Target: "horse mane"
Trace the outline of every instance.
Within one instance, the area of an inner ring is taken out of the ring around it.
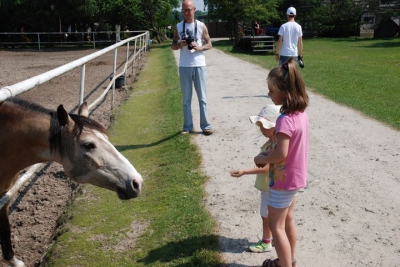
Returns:
[[[73,137],[78,136],[80,135],[83,130],[83,128],[90,128],[88,129],[96,130],[108,136],[108,132],[107,131],[101,124],[94,120],[87,117],[75,114],[68,114],[75,123],[75,127],[73,131]]]
[[[61,131],[63,126],[59,123],[57,112],[53,110],[48,109],[42,106],[22,99],[16,98],[10,98],[6,100],[13,103],[26,110],[47,115],[50,116],[50,126],[49,137],[50,151],[53,152],[57,149],[62,149],[62,142]],[[87,117],[74,114],[68,114],[75,123],[74,128],[72,131],[72,138],[80,136],[84,128],[96,130],[108,136],[108,132],[101,124],[94,120]],[[60,151],[61,156],[64,152]]]

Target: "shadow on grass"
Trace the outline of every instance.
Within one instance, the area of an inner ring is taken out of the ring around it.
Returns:
[[[363,47],[370,48],[389,48],[400,47],[400,41],[396,42],[391,41],[393,42],[383,41],[382,39],[382,42],[373,43],[373,44],[367,46],[363,46]]]
[[[131,145],[125,145],[127,146],[122,145],[118,146],[119,145],[115,146],[117,150],[121,152],[123,151],[137,149],[143,148],[156,146],[160,144],[170,140],[176,137],[177,136],[181,135],[181,132],[178,132],[170,136],[164,138],[155,142],[147,144]]]
[[[400,47],[400,39],[398,38],[387,38],[383,39],[363,38],[345,38],[341,39],[332,39],[332,41],[337,42],[361,43],[363,43],[367,44],[362,46],[362,47],[371,48],[387,48]]]
[[[171,242],[162,247],[150,251],[146,257],[138,261],[147,265],[149,265],[157,262],[164,263],[178,262],[185,259],[190,258],[190,262],[173,265],[180,267],[198,266],[217,267],[228,266],[233,263],[226,263],[211,261],[208,260],[214,258],[206,255],[209,254],[222,252],[219,243],[224,244],[225,248],[224,252],[240,254],[247,250],[248,243],[248,239],[232,239],[215,235],[205,235],[207,236],[193,237],[177,242]],[[255,267],[252,265],[235,264],[235,262],[234,267]]]

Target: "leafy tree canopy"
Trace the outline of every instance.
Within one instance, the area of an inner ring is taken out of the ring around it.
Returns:
[[[261,21],[268,21],[279,18],[277,8],[282,0],[204,0],[205,6],[207,5],[210,16],[214,18],[224,19],[225,20],[250,21],[254,20]]]
[[[161,41],[163,37],[163,32],[166,27],[174,22],[172,14],[173,10],[179,6],[179,0],[0,0],[0,32],[17,31],[22,31],[39,32],[43,31],[52,32],[66,32],[70,27],[74,31],[80,31],[85,30],[90,26],[93,30],[94,22],[98,22],[100,27],[99,30],[112,30],[115,24],[121,25],[122,29],[137,30],[149,30],[157,39]]]
[[[266,22],[278,19],[279,17],[277,8],[281,0],[204,0],[204,4],[208,7],[209,14],[211,18],[218,19],[222,19],[230,22],[231,25],[235,34],[235,44],[239,39],[239,24],[244,22],[248,23],[252,21]]]

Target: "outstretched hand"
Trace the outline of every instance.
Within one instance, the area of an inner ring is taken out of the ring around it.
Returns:
[[[232,177],[240,177],[245,173],[241,170],[236,170],[238,171],[231,171],[230,174]]]

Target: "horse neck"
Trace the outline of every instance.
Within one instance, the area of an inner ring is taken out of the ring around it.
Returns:
[[[0,107],[0,125],[2,125],[0,132],[0,146],[2,151],[6,157],[0,157],[0,170],[5,168],[11,172],[14,171],[18,172],[27,167],[36,163],[51,161],[55,159],[50,152],[49,138],[50,124],[50,114],[36,112],[16,107],[13,103],[5,102]]]

